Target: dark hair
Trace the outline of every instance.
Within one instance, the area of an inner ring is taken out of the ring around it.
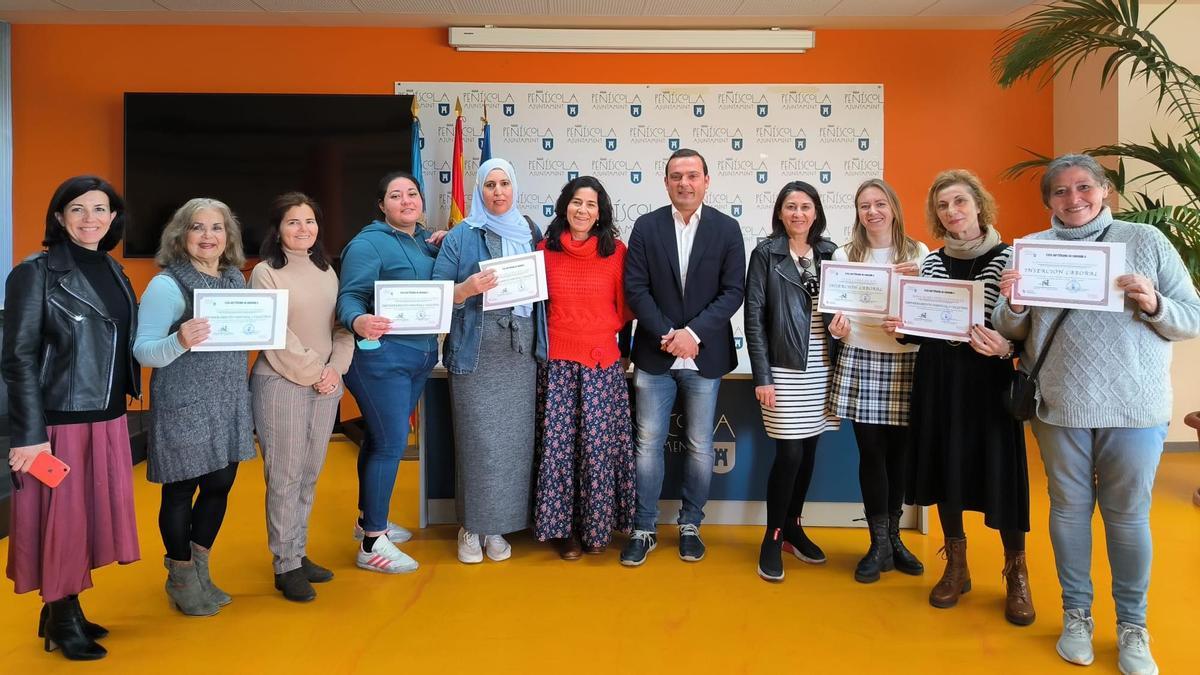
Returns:
[[[704,175],[708,177],[709,173],[706,161],[702,155],[695,150],[688,148],[681,148],[673,153],[668,159],[666,164],[665,175],[669,175],[669,165],[671,161],[682,158],[691,157],[698,157],[702,163]]]
[[[377,204],[381,204],[384,200],[386,196],[388,187],[393,180],[400,178],[409,179],[416,187],[424,202],[424,196],[421,184],[412,173],[397,170],[385,174],[380,180],[377,189]]]
[[[45,231],[42,245],[46,247],[69,240],[69,236],[63,224],[57,218],[71,201],[90,191],[102,191],[108,196],[110,209],[115,215],[108,231],[98,243],[98,250],[106,252],[111,251],[122,238],[126,222],[125,203],[117,191],[108,181],[93,175],[82,175],[69,178],[59,185],[51,199],[47,211],[45,223]]]
[[[289,209],[306,204],[313,210],[318,226],[316,237],[308,252],[311,262],[319,269],[323,271],[329,268],[328,258],[323,246],[319,224],[322,219],[322,212],[317,202],[310,197],[300,192],[289,192],[275,197],[268,211],[267,228],[260,249],[260,257],[276,270],[287,265],[287,257],[282,246],[280,230],[283,219]]]
[[[546,230],[546,248],[552,251],[562,251],[561,234],[569,230],[566,215],[567,207],[577,191],[584,188],[589,188],[597,192],[598,217],[589,234],[598,238],[597,250],[600,257],[607,257],[616,252],[617,230],[614,221],[611,201],[601,182],[593,176],[579,176],[565,184],[555,204],[555,216]]]
[[[786,184],[778,194],[772,213],[772,236],[787,236],[786,228],[779,214],[786,199],[795,192],[801,192],[808,196],[812,199],[817,215],[807,234],[806,241],[810,246],[815,244],[821,237],[827,226],[826,216],[819,193],[811,184],[803,181],[793,181]]]

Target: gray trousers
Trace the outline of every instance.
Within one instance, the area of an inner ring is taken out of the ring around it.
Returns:
[[[275,573],[280,574],[301,567],[301,557],[306,555],[308,523],[313,506],[316,483],[324,462],[338,406],[343,390],[341,386],[332,394],[320,395],[310,386],[297,385],[283,377],[264,363],[255,367],[251,379],[251,387],[254,417],[263,456],[266,485],[266,513],[268,544],[272,554]]]

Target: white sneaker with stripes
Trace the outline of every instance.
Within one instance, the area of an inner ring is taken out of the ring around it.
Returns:
[[[400,550],[384,536],[377,538],[370,552],[363,551],[360,545],[358,549],[356,565],[360,568],[370,571],[391,574],[405,573],[415,571],[419,566],[415,560]]]

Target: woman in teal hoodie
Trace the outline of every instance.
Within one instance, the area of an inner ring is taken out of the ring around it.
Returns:
[[[408,540],[412,533],[386,519],[399,464],[407,445],[410,416],[423,391],[426,380],[438,358],[436,335],[388,335],[390,320],[374,314],[374,281],[430,280],[437,250],[429,240],[431,233],[419,224],[425,210],[419,187],[411,174],[395,171],[384,176],[379,183],[378,204],[382,217],[363,228],[343,250],[336,319],[356,336],[356,349],[344,382],[357,401],[367,426],[358,461],[360,517],[355,526],[355,537],[363,541],[357,552],[357,566],[371,571],[393,574],[417,570],[417,562],[394,546]]]

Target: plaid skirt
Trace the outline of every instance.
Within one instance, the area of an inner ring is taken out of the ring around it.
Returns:
[[[834,373],[829,405],[833,415],[860,423],[905,426],[909,425],[911,392],[917,352],[889,353],[872,351],[847,345],[841,351]]]

